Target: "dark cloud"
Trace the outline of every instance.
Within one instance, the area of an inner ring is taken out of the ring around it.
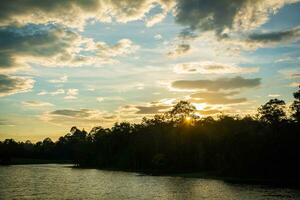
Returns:
[[[122,39],[114,45],[109,45],[103,42],[95,42],[91,39],[82,37],[76,32],[62,26],[44,25],[29,25],[22,27],[0,27],[0,72],[9,72],[14,71],[18,68],[25,67],[30,63],[39,64],[43,66],[57,67],[61,66],[76,67],[86,65],[90,65],[95,63],[100,64],[108,64],[116,62],[113,58],[133,53],[139,48],[130,39]],[[87,51],[89,54],[87,57]]]
[[[168,56],[174,56],[174,57],[182,55],[187,53],[190,49],[191,48],[189,44],[178,44],[175,48],[175,50],[173,51],[168,52]]]
[[[119,22],[124,22],[141,19],[157,4],[161,5],[164,14],[165,13],[172,8],[173,0],[99,0],[12,0],[0,0],[0,25],[20,24],[22,25],[30,23],[40,24],[44,23],[53,22],[73,27],[83,27],[85,23],[88,19],[92,19],[104,22],[108,22],[112,20],[115,20]]]
[[[227,35],[224,31],[228,29],[235,30],[243,30],[252,29],[257,27],[261,25],[267,21],[269,15],[274,13],[286,4],[296,2],[296,0],[275,0],[271,1],[267,0],[201,0],[177,0],[176,13],[176,22],[183,25],[188,27],[192,31],[194,30],[209,31],[211,30],[216,32],[218,36],[227,37]]]
[[[73,126],[76,121],[76,126],[87,127],[93,127],[98,124],[101,123],[101,124],[106,126],[108,125],[112,125],[117,120],[117,116],[115,115],[104,112],[95,109],[62,109],[58,110],[55,110],[51,112],[47,112],[43,113],[40,117],[42,120],[50,122],[56,124],[68,126]]]
[[[218,104],[236,104],[245,102],[248,100],[245,98],[235,98],[231,97],[234,96],[239,93],[235,92],[231,92],[227,93],[221,92],[197,92],[199,93],[192,94],[191,97],[192,99],[189,101],[196,103]]]
[[[300,39],[300,28],[295,28],[293,29],[275,32],[263,33],[256,33],[249,36],[248,41],[251,42],[265,43],[265,44],[282,42],[286,42],[298,40]]]
[[[52,115],[57,115],[71,117],[80,117],[85,118],[91,116],[92,114],[91,110],[87,109],[73,110],[68,109],[65,109],[61,110],[56,110],[50,113]]]
[[[156,105],[153,105],[149,106],[136,106],[135,108],[139,110],[135,113],[138,114],[156,114],[160,112],[164,112],[162,111],[165,110],[169,108],[170,108],[170,106]]]
[[[226,27],[231,28],[233,25],[233,21],[234,17],[239,10],[239,8],[243,5],[244,1],[227,1],[221,0],[223,1],[205,0],[188,0],[190,1],[182,0],[178,0],[177,9],[176,21],[180,24],[190,27],[191,30],[199,29],[204,30],[215,30],[220,34]]]
[[[72,52],[70,49],[73,45],[73,44],[79,37],[76,33],[60,27],[46,26],[27,26],[22,28],[12,27],[0,27],[0,71],[9,71],[19,67],[24,67],[25,64],[31,60],[44,58],[45,59],[54,59],[55,55],[60,57],[57,57],[58,61],[62,61],[71,57],[73,57]]]
[[[214,80],[205,80],[207,79],[199,80],[182,80],[176,81],[172,83],[172,87],[179,89],[206,89],[210,91],[216,91],[222,89],[226,90],[244,88],[252,88],[260,85],[262,79],[258,78],[249,79],[241,77],[237,76],[239,77],[229,78],[221,78]]]
[[[27,78],[22,77],[12,76],[1,74],[0,75],[0,97],[2,96],[6,96],[11,95],[17,93],[27,92],[31,90],[32,89],[34,84],[34,80]]]

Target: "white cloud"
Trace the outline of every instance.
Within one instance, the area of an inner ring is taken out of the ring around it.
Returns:
[[[22,104],[23,105],[27,107],[39,108],[44,107],[54,106],[54,105],[48,102],[36,101],[23,101]]]
[[[163,38],[161,34],[157,34],[153,37],[157,40],[161,40]]]
[[[282,96],[279,94],[269,94],[268,97],[275,98]]]
[[[98,97],[95,99],[99,102],[105,101],[104,100],[104,98],[102,97]]]
[[[68,81],[68,76],[66,75],[63,76],[57,79],[49,80],[50,83],[64,83]]]
[[[151,17],[146,20],[146,25],[147,27],[151,27],[160,22],[166,17],[166,13],[161,13],[157,14]]]
[[[58,89],[55,91],[49,93],[53,96],[54,96],[58,95],[66,93],[65,92],[65,90],[63,89]]]
[[[63,98],[67,100],[77,99],[78,91],[78,89],[68,89],[66,93],[66,96]]]
[[[239,74],[250,73],[254,73],[259,71],[259,67],[241,67],[237,66],[234,64],[227,64],[214,62],[208,61],[204,61],[206,62],[193,62],[176,64],[174,68],[174,72],[180,74],[198,74],[196,73],[203,74]]]

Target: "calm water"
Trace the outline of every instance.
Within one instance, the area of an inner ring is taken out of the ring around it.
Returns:
[[[141,176],[135,173],[115,172],[90,169],[73,169],[66,165],[59,165],[52,164],[48,165],[34,165],[0,166],[0,199],[106,199],[111,200],[118,199],[162,199],[166,200],[187,199],[233,200],[234,199],[257,200],[276,199],[300,199],[300,191],[286,188],[274,188],[263,186],[239,185],[226,183],[222,181],[191,178],[169,177],[163,177]]]

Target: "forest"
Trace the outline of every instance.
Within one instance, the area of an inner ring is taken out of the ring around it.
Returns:
[[[156,115],[152,118],[143,118],[142,123],[134,124],[125,122],[117,123],[111,128],[95,127],[89,132],[80,129],[75,126],[70,129],[69,133],[54,142],[49,137],[36,143],[27,142],[17,142],[11,138],[0,142],[0,164],[12,164],[15,158],[32,159],[63,160],[69,160],[77,166],[104,169],[113,169],[144,172],[159,173],[208,172],[221,176],[269,178],[274,179],[292,179],[300,176],[300,89],[293,94],[294,99],[291,105],[287,106],[283,100],[275,99],[270,100],[258,108],[256,115],[238,116],[220,115],[216,117],[198,117],[194,106],[186,101],[180,101],[169,111],[160,115]]]

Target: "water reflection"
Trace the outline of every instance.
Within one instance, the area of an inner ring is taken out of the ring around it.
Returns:
[[[172,200],[193,199],[227,200],[236,199],[250,200],[271,199],[300,199],[300,193],[298,190],[282,188],[274,188],[258,186],[231,184],[222,181],[191,178],[140,176],[135,173],[96,170],[94,169],[74,169],[66,165],[54,165],[24,165],[4,167],[0,167],[0,199],[107,199],[111,200],[116,199],[168,199]]]

